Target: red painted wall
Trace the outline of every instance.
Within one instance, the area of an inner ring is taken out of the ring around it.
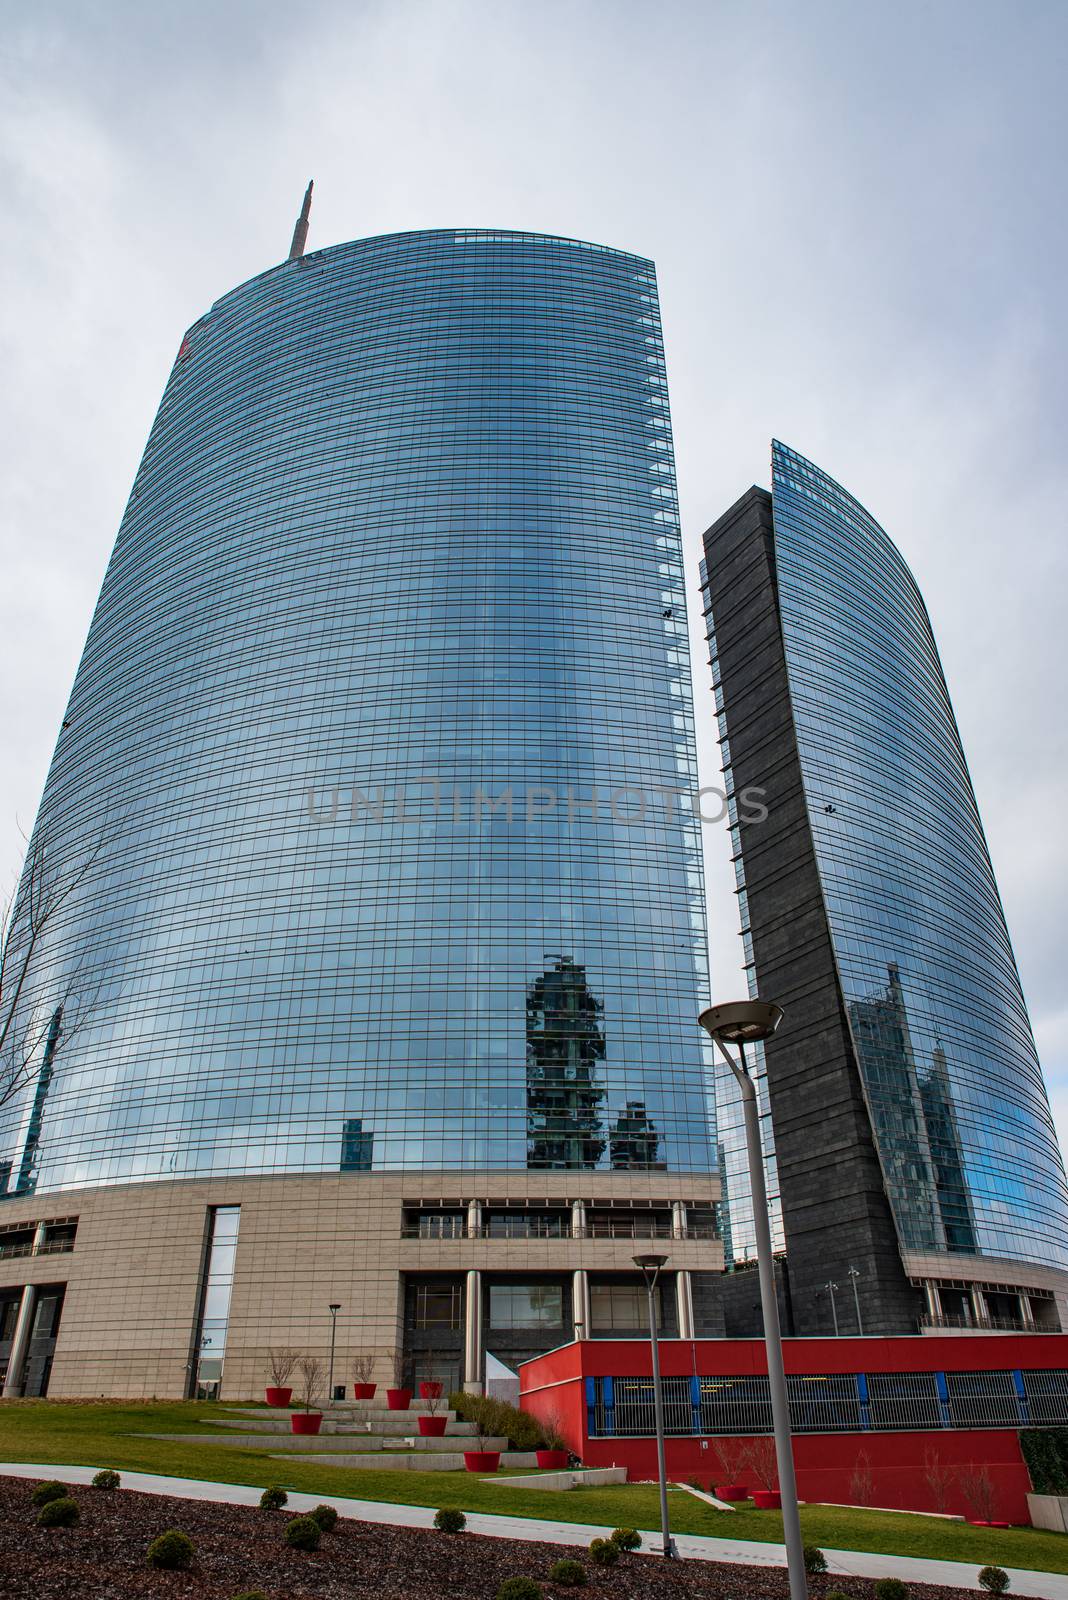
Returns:
[[[976,1468],[985,1468],[995,1492],[994,1519],[1028,1523],[1026,1496],[1030,1486],[1015,1430],[937,1430],[918,1432],[797,1435],[793,1441],[799,1493],[803,1500],[856,1503],[900,1509],[976,1514],[967,1497],[967,1479]],[[785,1366],[792,1373],[1006,1370],[1068,1367],[1068,1335],[953,1335],[888,1339],[809,1339],[784,1341]],[[520,1366],[521,1407],[542,1418],[555,1417],[571,1449],[590,1465],[626,1465],[632,1479],[656,1477],[656,1441],[650,1438],[587,1438],[586,1376],[650,1376],[650,1346],[640,1339],[569,1344]],[[666,1341],[659,1344],[663,1375],[765,1373],[767,1369],[763,1341]],[[669,1477],[700,1481],[703,1487],[724,1479],[714,1439],[668,1438],[666,1446]],[[751,1472],[740,1475],[749,1488],[759,1486]]]

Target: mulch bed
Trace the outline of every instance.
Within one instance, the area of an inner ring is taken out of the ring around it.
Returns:
[[[504,1579],[521,1573],[541,1581],[545,1600],[689,1600],[786,1600],[788,1589],[785,1570],[690,1561],[669,1563],[644,1555],[625,1554],[612,1569],[597,1569],[583,1548],[398,1527],[341,1519],[316,1552],[299,1552],[284,1544],[284,1526],[291,1514],[126,1491],[110,1492],[72,1485],[82,1516],[72,1528],[38,1529],[30,1494],[38,1480],[0,1478],[0,1596],[7,1600],[193,1600],[223,1600],[259,1588],[272,1600],[492,1600]],[[180,1528],[195,1542],[195,1564],[185,1572],[156,1571],[146,1566],[145,1553],[149,1542],[168,1528]],[[566,1588],[547,1581],[552,1563],[566,1556],[582,1560],[589,1579],[585,1588]],[[836,1587],[859,1600],[872,1600],[872,1584],[860,1579],[816,1578],[811,1585],[814,1600]],[[975,1600],[976,1591],[910,1584],[910,1600]]]

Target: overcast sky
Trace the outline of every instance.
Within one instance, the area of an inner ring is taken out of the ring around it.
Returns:
[[[1066,632],[1065,285],[1068,6],[1062,3],[833,4],[433,0],[170,3],[0,0],[0,317],[2,565],[0,569],[0,875],[12,883],[125,499],[181,335],[219,294],[284,257],[306,178],[317,180],[310,248],[397,229],[482,224],[576,235],[651,255],[658,265],[686,541],[705,782],[717,781],[696,569],[700,531],[753,481],[767,485],[772,434],[819,461],[881,520],[914,570],[933,617],[1062,1134],[1068,1134],[1068,1002],[1065,997]],[[717,1000],[742,993],[735,903],[724,829],[707,830],[713,985]]]

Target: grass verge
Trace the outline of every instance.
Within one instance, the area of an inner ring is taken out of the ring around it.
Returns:
[[[259,1487],[274,1483],[315,1494],[436,1507],[449,1503],[467,1510],[540,1519],[652,1529],[660,1525],[656,1487],[637,1484],[575,1490],[561,1494],[507,1487],[507,1476],[490,1483],[468,1473],[344,1469],[318,1465],[308,1457],[274,1460],[267,1439],[261,1452],[199,1442],[197,1436],[219,1411],[210,1403],[6,1401],[0,1409],[0,1461],[108,1467]],[[977,1568],[988,1563],[1068,1574],[1068,1536],[1028,1528],[986,1529],[932,1518],[812,1505],[801,1508],[805,1541],[822,1547],[966,1562]],[[681,1491],[669,1500],[674,1531],[736,1540],[782,1542],[782,1522],[778,1513],[742,1509],[726,1514]],[[172,1442],[144,1436],[159,1432],[188,1435]]]

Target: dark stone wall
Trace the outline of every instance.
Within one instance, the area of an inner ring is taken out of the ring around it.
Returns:
[[[857,1331],[848,1267],[856,1266],[865,1334],[915,1332],[921,1305],[904,1272],[840,989],[805,802],[790,701],[775,580],[772,505],[770,494],[753,487],[705,533],[708,591],[715,624],[734,788],[763,787],[768,820],[741,826],[741,840],[759,994],[783,1005],[785,1019],[765,1050],[785,1230],[793,1323],[798,1336],[833,1332],[827,1281],[836,1279],[840,1332]],[[725,1291],[728,1323],[742,1315],[747,1290],[730,1286]]]

